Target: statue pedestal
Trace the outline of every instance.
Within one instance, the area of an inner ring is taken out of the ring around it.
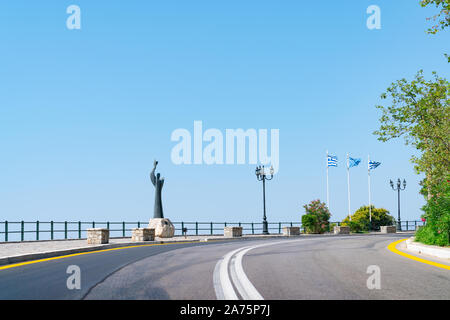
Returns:
[[[155,237],[164,238],[169,238],[173,237],[175,232],[175,228],[174,226],[169,219],[165,218],[151,218],[149,222],[148,228],[155,229]]]

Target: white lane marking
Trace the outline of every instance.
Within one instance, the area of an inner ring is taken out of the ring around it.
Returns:
[[[220,284],[220,267],[223,260],[223,258],[221,258],[217,263],[214,270],[213,277],[213,283],[216,296],[217,299],[220,300],[225,300],[225,297],[222,288]]]
[[[244,271],[242,265],[242,259],[244,255],[252,249],[286,243],[314,241],[318,241],[317,239],[312,238],[308,239],[286,240],[252,246],[247,246],[232,251],[228,253],[216,264],[213,276],[213,282],[217,300],[235,300],[239,299],[233,287],[233,285],[228,274],[229,265],[231,261],[230,272],[233,282],[243,299],[252,299],[257,300],[264,299],[249,280]],[[333,236],[329,239],[351,239],[351,236],[345,235],[347,236]],[[323,240],[324,238],[318,239]]]
[[[284,243],[289,243],[301,241],[309,241],[314,239],[302,239],[298,240],[288,240],[262,244],[249,247],[250,246],[243,247],[232,251],[226,254],[216,265],[213,276],[213,282],[217,300],[237,300],[239,299],[233,287],[228,270],[231,261],[230,272],[233,282],[243,299],[248,300],[262,300],[264,299],[249,280],[244,271],[242,265],[242,257],[249,251],[256,248]],[[232,260],[233,256],[237,254],[237,256]]]
[[[246,291],[244,287],[243,287],[241,283],[238,279],[234,265],[236,261],[236,255],[231,259],[230,264],[229,272],[233,283],[239,293],[242,298],[242,299],[246,300],[250,298],[249,297],[246,293]]]
[[[228,274],[228,268],[229,262],[232,256],[237,252],[248,247],[243,247],[245,248],[240,248],[230,252],[225,255],[222,260],[218,269],[219,273],[219,279],[220,279],[219,283],[220,287],[216,289],[216,293],[218,290],[223,292],[223,300],[239,300],[235,292],[232,284]]]
[[[249,251],[257,247],[258,246],[254,246],[243,250],[237,253],[234,265],[232,265],[232,270],[236,270],[235,271],[237,277],[237,281],[241,284],[238,286],[237,284],[236,286],[244,300],[265,300],[262,296],[256,289],[250,281],[243,270],[242,261],[243,256]],[[241,292],[240,288],[245,290]]]

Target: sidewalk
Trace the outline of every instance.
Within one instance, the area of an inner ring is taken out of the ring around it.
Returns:
[[[429,256],[437,258],[446,260],[446,261],[450,262],[450,248],[448,247],[442,247],[431,245],[427,245],[419,242],[415,242],[415,238],[411,237],[410,239],[406,240],[406,248],[407,250],[420,255]]]

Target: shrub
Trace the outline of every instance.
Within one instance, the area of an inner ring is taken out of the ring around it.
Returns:
[[[331,232],[335,231],[334,230],[334,227],[338,225],[336,223],[332,223],[330,224],[329,225],[328,231]]]
[[[307,233],[313,233],[320,234],[325,232],[329,230],[329,220],[331,215],[325,203],[323,203],[319,200],[313,200],[308,204],[303,206],[305,210],[306,214],[302,215],[302,223]]]
[[[379,230],[381,226],[389,226],[395,224],[395,218],[389,215],[389,211],[383,208],[375,208],[372,204],[371,209],[372,222],[370,222],[369,206],[362,206],[351,216],[351,220],[347,216],[342,222],[341,226],[349,226],[351,232],[360,232],[372,230]]]
[[[417,241],[430,245],[449,246],[450,244],[450,187],[448,181],[446,181],[437,186],[436,192],[434,192],[432,197],[428,200],[426,205],[421,209],[426,212],[422,216],[426,221],[426,225],[417,230],[415,236]]]

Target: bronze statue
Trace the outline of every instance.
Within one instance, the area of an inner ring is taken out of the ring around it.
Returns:
[[[152,183],[155,187],[155,195],[154,214],[154,218],[164,218],[163,213],[161,194],[164,183],[164,177],[160,179],[160,173],[157,173],[155,178],[155,170],[158,163],[158,161],[154,160],[154,165],[153,169],[150,174],[150,178],[152,182]]]

